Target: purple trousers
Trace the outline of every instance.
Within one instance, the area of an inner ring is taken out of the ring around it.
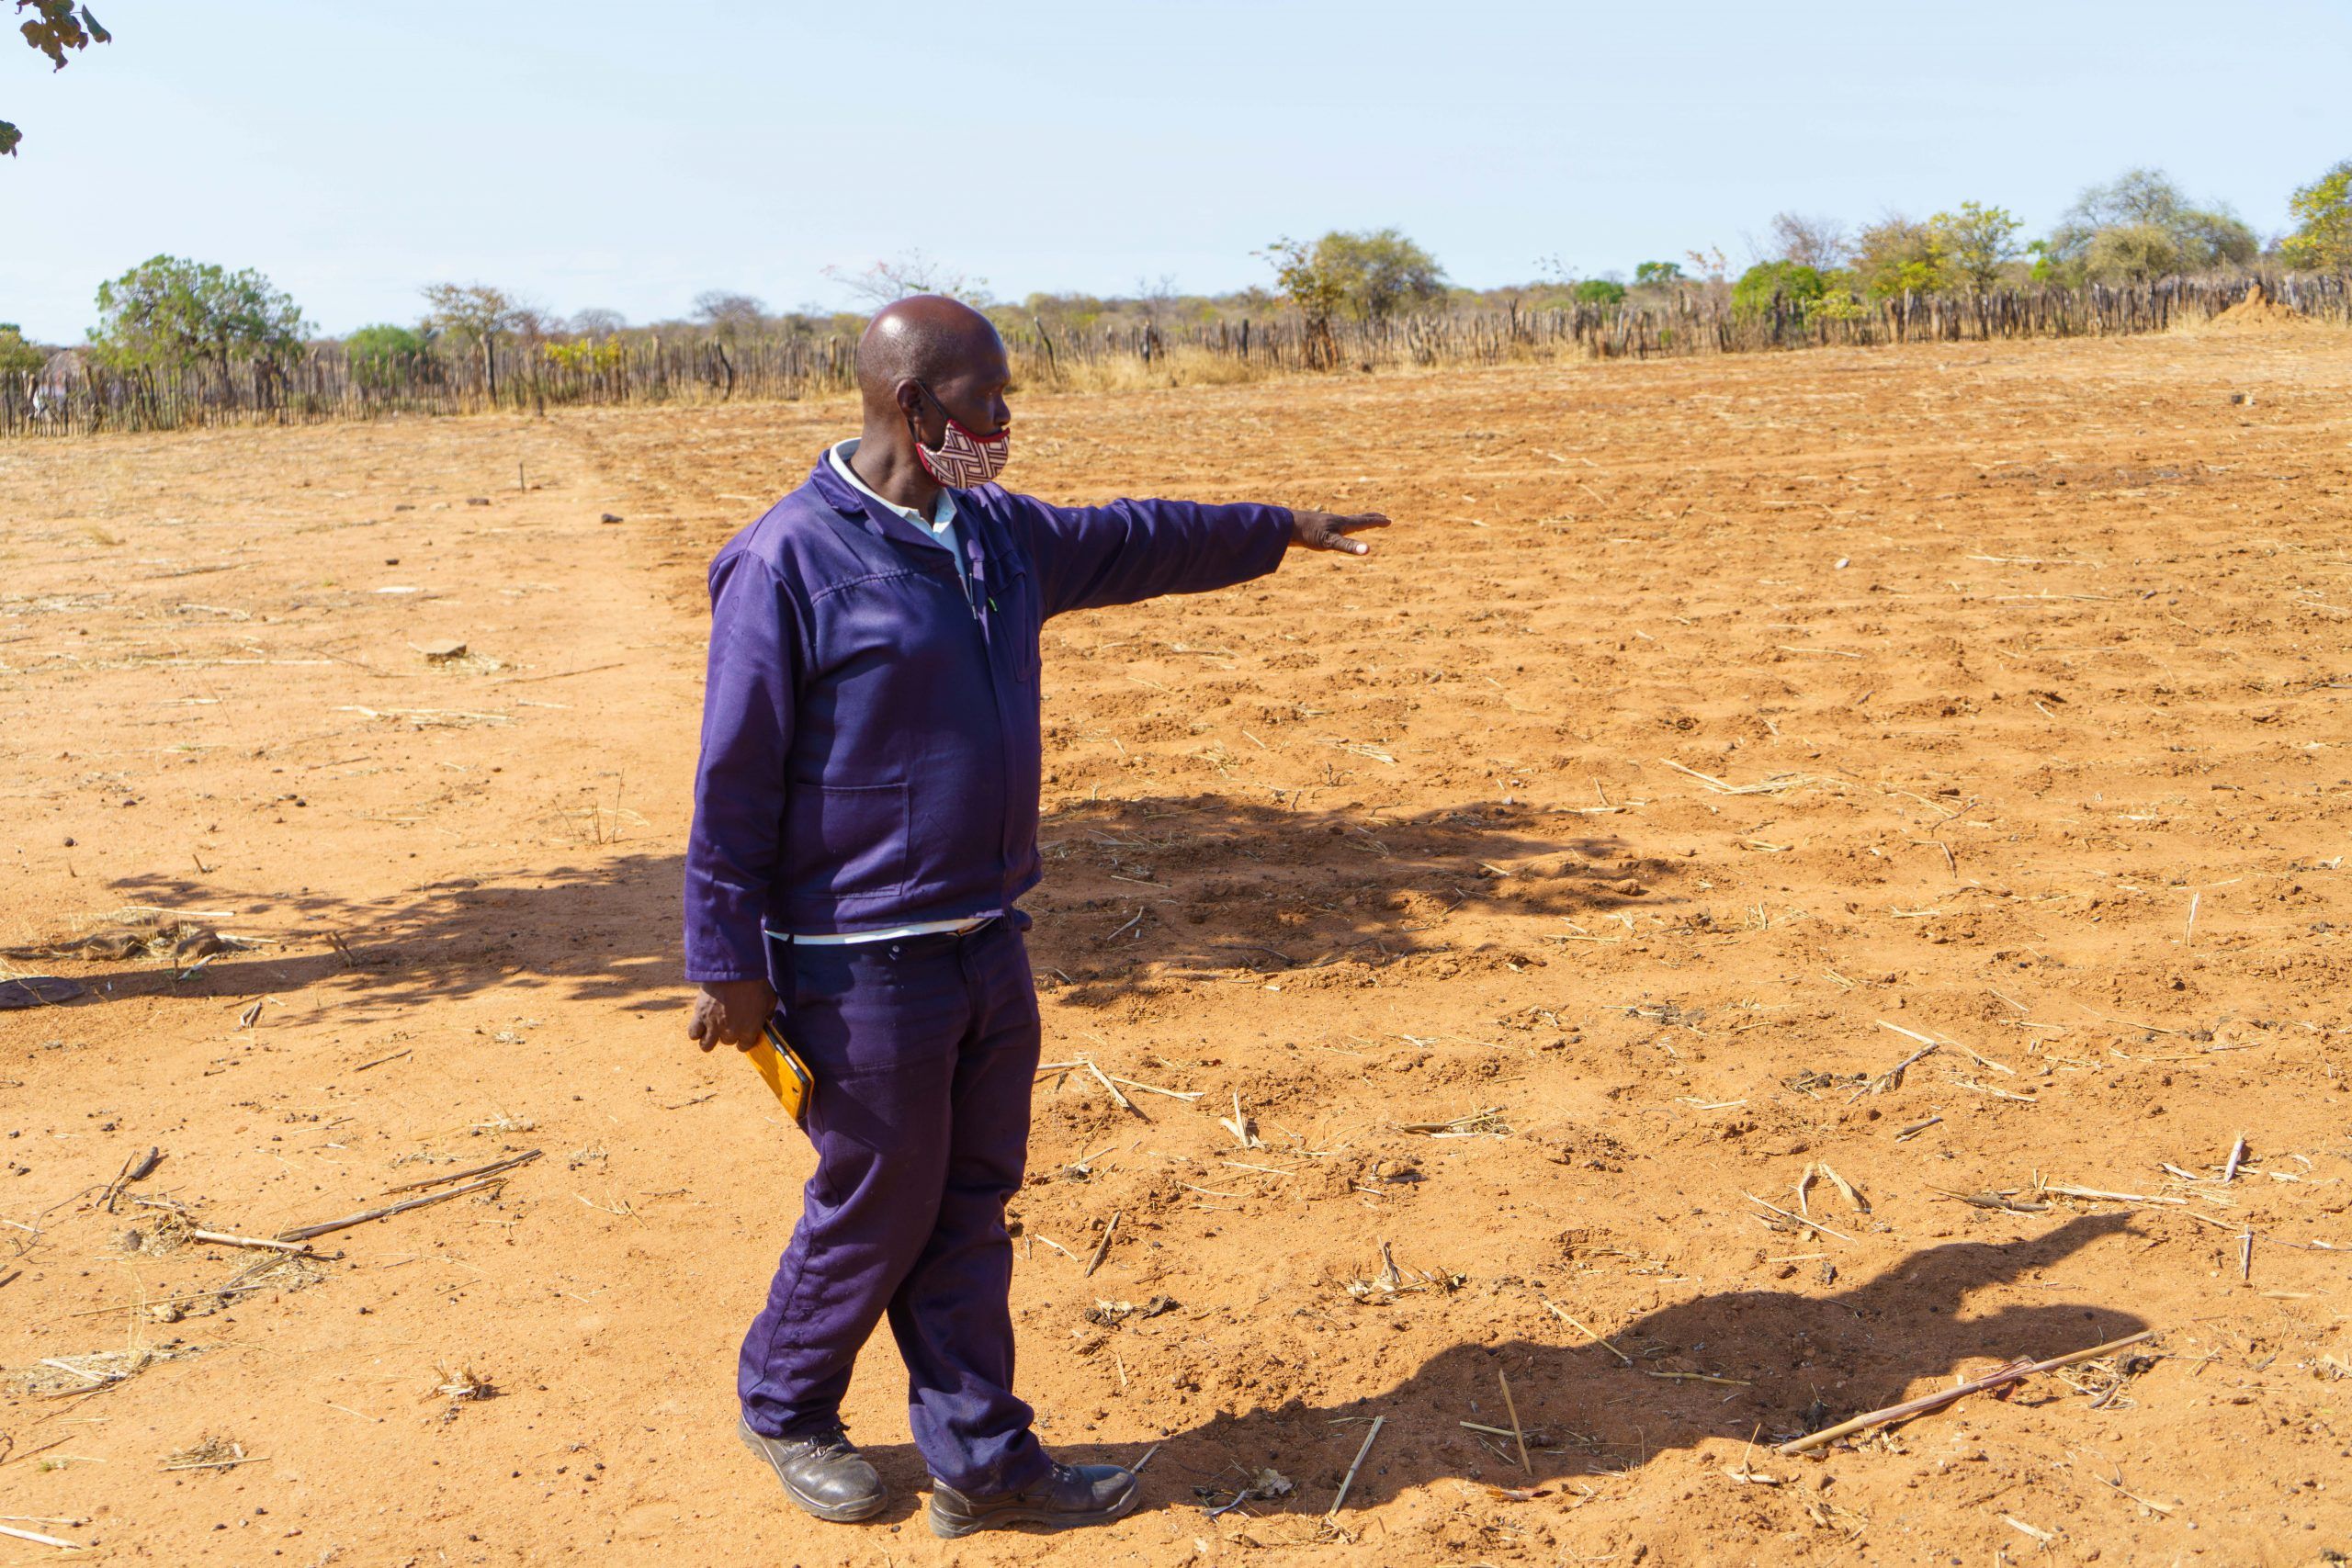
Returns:
[[[845,946],[771,945],[772,971],[786,1013],[785,1032],[817,1083],[807,1123],[819,1162],[803,1192],[803,1212],[740,1356],[739,1390],[746,1424],[769,1437],[798,1436],[836,1424],[856,1355],[886,1312],[909,1375],[910,1426],[932,1475],[968,1495],[1020,1490],[1043,1478],[1050,1462],[1030,1427],[1033,1410],[1012,1393],[1015,1344],[1008,1301],[1012,1261],[1003,1207],[1022,1184],[1041,1024],[1025,946],[1013,921],[1001,919],[977,931]]]

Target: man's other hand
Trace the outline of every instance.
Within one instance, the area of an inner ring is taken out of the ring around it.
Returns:
[[[1369,553],[1369,545],[1348,536],[1361,531],[1389,526],[1390,519],[1383,513],[1340,514],[1294,509],[1293,544],[1301,547],[1338,551],[1360,556]]]
[[[763,1027],[776,1008],[776,996],[767,980],[754,979],[703,983],[688,1025],[688,1035],[707,1053],[722,1043],[745,1051],[761,1042]]]

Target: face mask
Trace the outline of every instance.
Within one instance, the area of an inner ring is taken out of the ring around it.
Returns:
[[[937,482],[949,489],[967,489],[992,481],[1004,468],[1010,455],[1010,424],[988,438],[975,435],[941,408],[946,425],[944,439],[937,449],[924,447],[918,437],[915,446],[919,461]]]

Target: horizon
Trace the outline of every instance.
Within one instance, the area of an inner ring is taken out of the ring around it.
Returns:
[[[1740,267],[1776,211],[1826,215],[1849,225],[1984,200],[2045,234],[2080,190],[2138,165],[2165,170],[2194,200],[2228,206],[2266,238],[2285,226],[2288,195],[2350,152],[2325,116],[2352,49],[2352,19],[2314,3],[2278,4],[2216,41],[2210,11],[2186,5],[1986,7],[1960,39],[1936,18],[1865,17],[1789,74],[1785,51],[1721,0],[1684,7],[1670,39],[1633,16],[1474,3],[1443,33],[1366,37],[1359,8],[1311,3],[1271,13],[1219,0],[1169,12],[1102,13],[1057,0],[1004,27],[920,4],[890,38],[911,94],[836,65],[871,47],[857,23],[829,14],[794,21],[742,3],[673,8],[656,28],[624,6],[526,0],[488,17],[447,4],[386,17],[257,3],[233,26],[153,0],[116,0],[103,14],[115,37],[57,71],[20,45],[1,55],[0,112],[26,132],[18,156],[0,162],[0,231],[40,236],[0,260],[0,315],[40,342],[77,344],[96,320],[96,288],[158,253],[260,271],[294,298],[321,337],[422,316],[425,284],[483,281],[565,316],[601,306],[639,322],[684,318],[706,288],[755,295],[774,312],[857,308],[828,276],[920,250],[1012,302],[1034,292],[1129,296],[1164,277],[1191,296],[1272,286],[1261,250],[1278,236],[1397,226],[1473,290],[1534,280],[1552,258],[1587,277],[1719,247]],[[200,149],[261,145],[263,159],[154,154],[161,138]]]

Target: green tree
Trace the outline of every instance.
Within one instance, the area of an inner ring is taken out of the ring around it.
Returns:
[[[1313,263],[1317,271],[1337,287],[1348,308],[1363,321],[1382,321],[1408,304],[1423,302],[1442,296],[1446,276],[1435,258],[1392,226],[1379,231],[1327,232],[1313,246]]]
[[[159,254],[97,289],[99,324],[87,334],[99,357],[117,367],[177,370],[202,363],[226,376],[232,363],[299,352],[307,326],[296,303],[255,269],[230,273],[219,265]]]
[[[90,44],[111,42],[111,35],[101,27],[86,6],[77,6],[73,0],[14,0],[17,14],[32,11],[32,18],[22,22],[19,30],[28,45],[49,57],[54,70],[62,70],[67,62],[67,51],[85,51]],[[13,156],[23,137],[17,126],[0,119],[0,152]]]
[[[1826,293],[1828,286],[1819,268],[1790,260],[1762,262],[1747,269],[1733,285],[1732,302],[1735,310],[1759,312],[1769,309],[1776,296],[1795,306],[1801,314]]]
[[[1943,291],[1952,285],[1951,260],[1934,226],[1894,215],[1860,230],[1855,241],[1853,270],[1864,292],[1874,300],[1905,294]]]
[[[1633,280],[1636,287],[1654,285],[1666,285],[1684,280],[1685,274],[1679,264],[1669,261],[1644,261],[1636,265]]]
[[[2296,191],[2290,202],[2290,210],[2301,225],[2282,244],[2281,253],[2289,266],[2311,270],[2352,271],[2352,159],[2338,164],[2319,180]]]
[[[0,323],[0,375],[38,373],[45,364],[47,356],[43,351],[25,339],[19,327],[14,323]]]
[[[1929,219],[1928,227],[1956,274],[1980,290],[1990,289],[2000,279],[2002,265],[2018,254],[2015,236],[2023,224],[2005,209],[1963,200],[1956,212],[1939,212]]]
[[[1573,290],[1573,298],[1579,302],[1606,305],[1615,305],[1623,302],[1627,293],[1626,285],[1609,278],[1590,278],[1577,283]]]

